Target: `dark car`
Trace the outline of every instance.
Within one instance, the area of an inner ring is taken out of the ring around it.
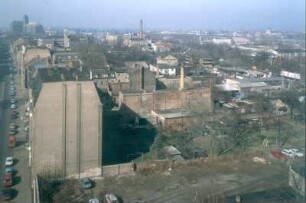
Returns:
[[[88,178],[82,178],[79,180],[80,186],[81,188],[88,189],[92,187],[93,185],[92,181]]]
[[[11,200],[13,198],[14,194],[14,189],[10,188],[4,188],[2,191],[0,197],[1,195],[1,200]]]
[[[14,135],[18,132],[14,129],[10,129],[9,134],[10,135]]]

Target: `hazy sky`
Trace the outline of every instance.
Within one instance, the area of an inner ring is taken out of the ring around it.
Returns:
[[[270,27],[276,30],[292,30],[305,31],[305,0],[0,0],[0,26],[8,26],[12,20],[20,19],[27,13],[31,21],[42,23],[45,27],[52,26],[83,27],[112,28],[138,28],[139,19],[143,19],[145,28],[149,29],[156,28],[209,29],[264,29]]]

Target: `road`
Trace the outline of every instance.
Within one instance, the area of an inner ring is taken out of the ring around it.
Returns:
[[[11,120],[10,116],[11,112],[10,105],[10,97],[9,92],[11,79],[10,81],[10,67],[12,67],[12,71],[16,73],[16,66],[14,68],[10,62],[9,49],[9,45],[5,38],[0,38],[0,105],[1,103],[0,110],[0,169],[1,173],[0,176],[0,187],[1,191],[3,187],[3,181],[2,177],[5,169],[5,160],[6,156],[11,156],[14,158],[13,171],[14,169],[13,178],[13,185],[12,187],[15,191],[14,196],[11,202],[18,203],[32,203],[32,194],[30,178],[30,169],[28,166],[28,154],[26,138],[26,133],[24,130],[26,123],[24,122],[25,118],[25,108],[24,89],[20,86],[18,78],[16,74],[14,74],[14,78],[16,89],[16,94],[15,98],[17,107],[15,110],[19,113],[18,118]],[[17,134],[15,135],[17,140],[15,148],[7,148],[7,142],[9,131],[9,127],[10,123],[14,123],[18,126],[17,130]],[[1,203],[1,196],[0,201]]]
[[[0,189],[2,189],[3,183],[2,185],[3,179],[2,174],[4,170],[5,157],[6,157],[8,152],[7,143],[8,128],[9,122],[9,115],[10,111],[8,102],[8,94],[9,84],[8,75],[9,71],[8,60],[8,45],[5,40],[6,39],[0,38],[0,92],[0,164],[0,169],[1,173],[0,178],[1,183],[0,185]]]

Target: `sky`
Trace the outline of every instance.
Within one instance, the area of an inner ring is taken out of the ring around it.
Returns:
[[[71,28],[113,28],[118,29],[123,28],[138,29],[139,25],[139,20],[143,19],[145,29],[191,29],[214,30],[263,30],[270,27],[272,30],[295,31],[305,31],[305,0],[0,0],[0,27],[7,27],[14,20],[22,19],[23,15],[27,14],[31,21],[40,23],[46,27],[57,26]]]

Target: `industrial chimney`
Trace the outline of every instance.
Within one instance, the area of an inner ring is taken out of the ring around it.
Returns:
[[[184,88],[184,82],[185,84],[184,77],[184,67],[182,63],[180,70],[180,89],[178,90],[183,90]]]
[[[141,18],[140,23],[140,37],[143,38],[143,20]]]

